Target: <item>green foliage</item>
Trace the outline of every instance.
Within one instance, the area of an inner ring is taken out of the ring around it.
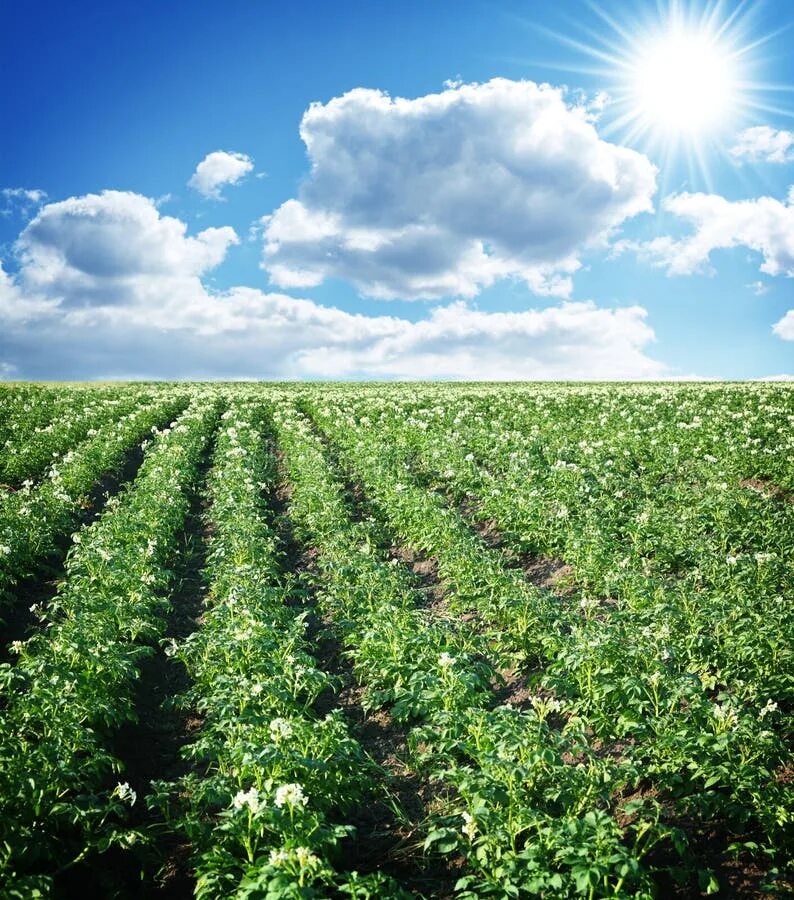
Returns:
[[[450,864],[456,897],[659,898],[674,883],[694,896],[724,892],[727,873],[746,866],[760,891],[783,895],[790,889],[794,800],[791,775],[794,561],[794,391],[786,385],[247,385],[200,387],[147,386],[78,389],[9,387],[0,401],[0,464],[8,479],[40,478],[0,496],[0,589],[7,598],[71,530],[93,485],[154,427],[139,475],[92,526],[77,532],[60,589],[30,639],[12,646],[14,663],[0,665],[0,892],[11,897],[48,896],[55,872],[110,850],[130,854],[155,838],[131,804],[149,807],[190,847],[196,895],[202,898],[400,898],[412,895],[383,872],[351,872],[357,810],[384,795],[385,774],[365,753],[347,716],[326,703],[342,681],[323,665],[315,630],[335,640],[365,713],[385,713],[404,738],[404,765],[424,786],[425,810],[410,823],[416,851]],[[142,662],[158,645],[185,666],[191,683],[177,702],[201,722],[184,751],[188,772],[136,799],[112,748],[120,727],[134,716],[134,688]],[[199,628],[179,642],[163,640],[173,568],[190,494],[198,488],[199,459],[216,433],[206,490],[209,542],[204,578],[208,591]],[[285,533],[305,552],[299,572],[285,542]],[[174,428],[156,430],[191,403]]]

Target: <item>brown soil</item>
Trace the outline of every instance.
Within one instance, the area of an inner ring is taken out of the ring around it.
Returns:
[[[423,600],[420,605],[424,608],[432,609],[437,614],[442,614],[448,609],[445,599],[448,593],[446,588],[440,581],[438,571],[439,567],[438,560],[435,556],[425,556],[410,547],[395,541],[388,549],[389,557],[397,560],[409,568],[414,576],[415,589]]]
[[[527,580],[536,587],[551,591],[555,596],[568,598],[579,592],[574,582],[574,568],[558,558],[522,553],[512,548],[494,519],[481,519],[476,501],[464,500],[457,505],[462,517],[469,527],[476,532],[488,547],[501,552],[508,567],[520,569]]]
[[[698,882],[695,872],[699,870],[710,870],[721,887],[716,897],[732,900],[772,900],[784,896],[794,896],[794,881],[784,876],[777,884],[777,889],[774,893],[762,887],[768,879],[767,872],[747,850],[728,855],[726,847],[735,842],[740,843],[759,839],[757,835],[732,833],[719,826],[704,827],[690,821],[678,819],[674,816],[665,817],[669,823],[684,830],[688,843],[686,857],[683,861],[667,842],[654,848],[646,859],[646,864],[658,870],[657,881],[659,896],[687,900],[706,896]],[[681,881],[676,881],[674,875],[677,868],[681,875]],[[687,873],[682,869],[682,863],[686,863]]]
[[[752,490],[769,498],[791,503],[794,503],[794,493],[787,491],[783,488],[766,479],[756,478],[749,478],[740,481],[739,486]]]
[[[526,673],[517,672],[512,669],[504,669],[499,672],[500,680],[492,683],[495,706],[508,705],[520,710],[527,709],[531,704],[531,698],[541,693],[538,689],[529,687]]]

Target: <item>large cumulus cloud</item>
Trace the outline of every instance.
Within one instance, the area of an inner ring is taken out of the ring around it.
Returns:
[[[298,197],[291,199],[263,220],[265,239],[263,263],[273,283],[282,287],[309,287],[333,276],[350,280],[366,295],[381,298],[471,297],[501,277],[519,277],[537,294],[568,296],[582,249],[603,241],[628,218],[652,208],[656,169],[643,154],[601,140],[586,107],[568,105],[563,90],[530,82],[495,79],[487,83],[460,85],[413,100],[391,97],[377,90],[356,89],[325,104],[314,103],[304,115],[300,130],[312,167]]]
[[[15,246],[21,266],[21,280],[28,292],[57,300],[67,305],[83,305],[96,303],[134,302],[150,288],[156,291],[179,290],[183,282],[195,286],[200,276],[218,265],[224,258],[229,247],[239,241],[232,227],[209,228],[194,236],[188,236],[186,224],[173,217],[161,215],[153,201],[134,192],[104,191],[49,204],[43,207],[23,231]]]

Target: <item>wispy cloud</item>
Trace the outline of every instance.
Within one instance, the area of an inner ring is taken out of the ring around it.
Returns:
[[[794,161],[794,132],[774,129],[768,126],[755,126],[742,131],[738,136],[736,144],[731,148],[730,152],[735,159],[745,159],[755,162],[785,163]]]
[[[794,278],[794,191],[784,203],[770,196],[741,201],[730,201],[720,195],[680,193],[664,199],[663,208],[692,226],[692,233],[679,239],[663,235],[647,242],[622,241],[615,248],[620,252],[633,251],[654,266],[665,268],[670,275],[687,275],[709,269],[711,255],[715,250],[746,247],[760,254],[763,258],[759,271],[772,276],[784,275]]]
[[[16,214],[25,217],[44,202],[47,196],[46,192],[40,189],[13,188],[7,187],[0,190],[0,215],[7,217]]]

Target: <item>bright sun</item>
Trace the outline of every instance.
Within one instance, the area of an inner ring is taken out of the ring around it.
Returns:
[[[693,177],[697,172],[710,184],[710,161],[724,154],[727,141],[732,139],[741,124],[762,112],[779,111],[768,103],[769,91],[791,88],[754,80],[762,61],[758,52],[769,36],[757,32],[757,6],[748,0],[639,0],[618,19],[596,0],[587,0],[587,5],[605,27],[601,30],[572,20],[567,34],[554,33],[556,40],[577,52],[582,62],[559,61],[556,67],[587,75],[600,86],[599,133],[625,144],[639,146],[666,170],[675,158],[682,158]]]
[[[688,30],[680,26],[674,26],[668,31],[648,39],[638,46],[630,67],[628,87],[637,117],[648,127],[662,129],[668,133],[693,136],[712,130],[727,118],[735,105],[737,89],[737,67],[729,50],[707,31]]]

